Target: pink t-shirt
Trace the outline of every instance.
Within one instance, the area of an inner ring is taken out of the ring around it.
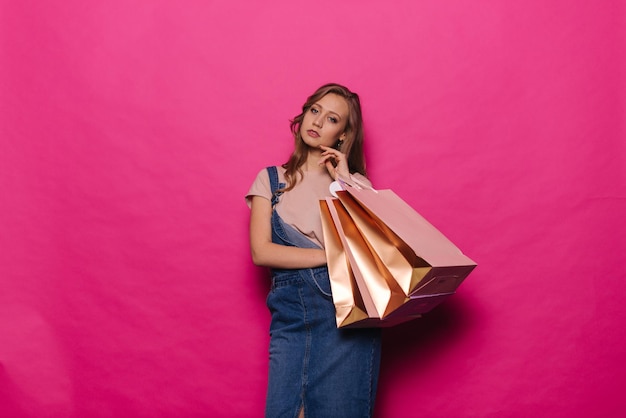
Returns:
[[[293,189],[281,195],[275,209],[285,223],[289,224],[323,248],[324,244],[320,214],[319,201],[331,196],[329,187],[333,180],[329,173],[325,170],[304,172],[304,177],[298,181]],[[267,170],[263,169],[259,172],[246,197],[247,205],[251,206],[251,196],[260,196],[271,201],[272,194]],[[285,170],[282,166],[277,167],[279,182],[286,183],[284,176]],[[364,177],[357,174],[355,177],[369,185],[371,183]]]

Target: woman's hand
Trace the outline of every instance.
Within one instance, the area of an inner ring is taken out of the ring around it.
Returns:
[[[338,174],[339,175],[345,178],[349,178],[349,170],[346,155],[337,150],[333,148],[320,145],[320,147],[322,150],[321,158],[319,164],[321,165],[325,165],[332,178],[337,181]]]

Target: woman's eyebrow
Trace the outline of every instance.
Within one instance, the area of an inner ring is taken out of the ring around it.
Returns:
[[[341,115],[334,111],[329,109],[325,109],[323,106],[318,103],[315,103],[314,106],[316,106],[322,109],[322,110],[326,110],[326,111],[335,115],[340,119],[341,119]]]

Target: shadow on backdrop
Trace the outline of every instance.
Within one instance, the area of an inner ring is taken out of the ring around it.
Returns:
[[[380,417],[383,411],[394,410],[389,404],[392,398],[387,389],[396,385],[391,382],[405,379],[406,374],[412,376],[412,380],[419,380],[419,376],[426,369],[446,361],[446,353],[468,333],[475,329],[479,324],[475,305],[471,304],[470,297],[461,292],[452,296],[420,318],[392,327],[383,329],[383,344],[380,377],[375,412],[375,416]],[[415,393],[419,393],[421,388],[415,387]],[[424,381],[423,388],[428,387],[428,382]],[[413,408],[407,399],[407,408]]]

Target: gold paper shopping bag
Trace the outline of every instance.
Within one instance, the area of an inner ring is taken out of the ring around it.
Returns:
[[[363,238],[352,219],[339,200],[327,198],[326,203],[351,268],[354,274],[354,278],[365,305],[369,318],[383,318],[403,304],[406,300],[406,296],[396,281],[377,255]]]
[[[352,269],[350,265],[338,232],[331,215],[327,201],[321,200],[320,209],[329,274],[332,278],[330,282],[333,300],[336,312],[337,327],[354,326],[366,326],[373,321],[369,316],[362,296],[357,287]],[[371,314],[376,315],[375,307],[366,293],[370,307]]]

